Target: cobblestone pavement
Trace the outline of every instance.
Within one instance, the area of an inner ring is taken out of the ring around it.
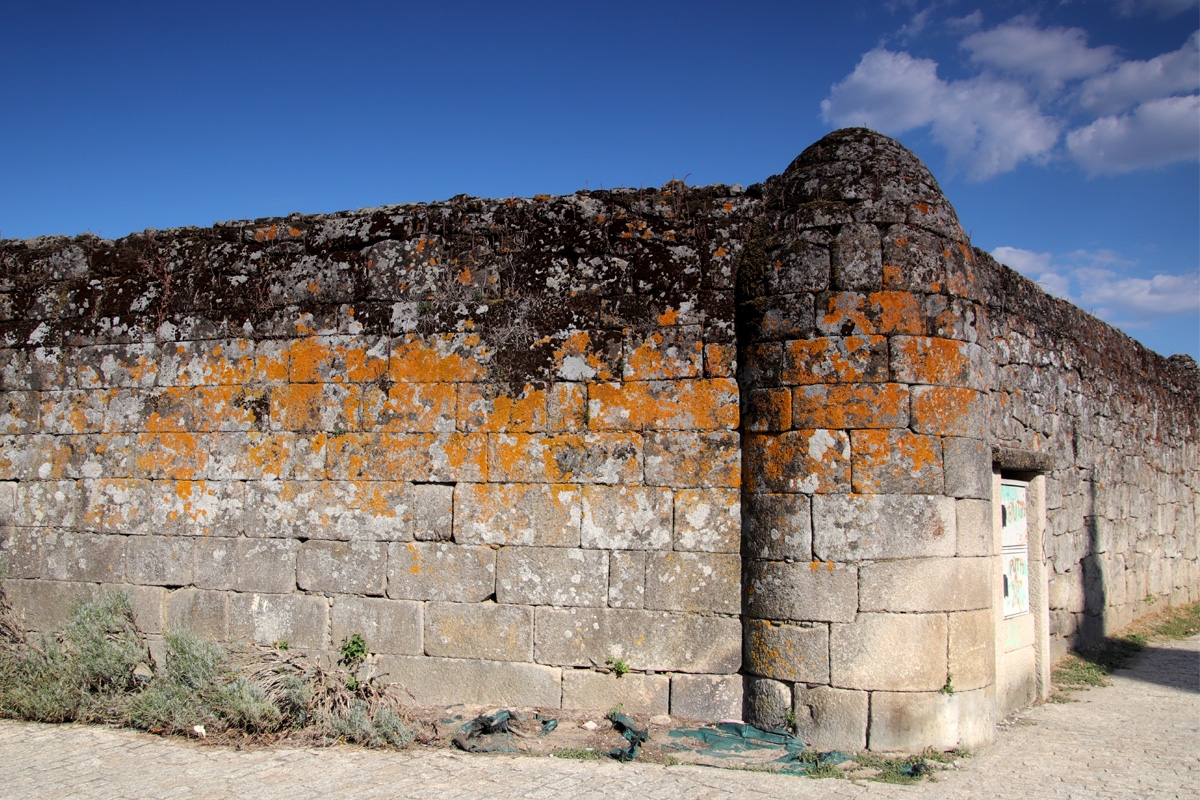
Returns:
[[[1078,693],[1076,703],[1046,705],[1029,710],[998,734],[997,741],[955,769],[938,774],[936,782],[899,786],[692,767],[569,761],[551,758],[472,756],[444,750],[381,752],[350,748],[235,751],[119,730],[81,726],[54,726],[0,721],[0,798],[188,798],[252,798],[298,800],[305,798],[427,798],[431,800],[486,797],[570,799],[592,797],[669,798],[1020,798],[1200,798],[1200,638],[1148,648],[1131,669],[1114,675],[1114,687]]]

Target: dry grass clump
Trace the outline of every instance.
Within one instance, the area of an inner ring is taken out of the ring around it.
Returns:
[[[1094,647],[1069,653],[1056,664],[1052,671],[1052,681],[1056,691],[1051,700],[1070,701],[1069,691],[1109,685],[1109,677],[1115,670],[1123,668],[1145,647],[1154,642],[1187,638],[1200,632],[1200,602],[1187,605],[1167,607],[1140,620],[1123,630],[1119,636],[1107,637]]]
[[[47,722],[82,721],[125,725],[157,733],[195,735],[207,738],[273,740],[286,736],[324,744],[347,742],[374,747],[407,745],[414,737],[401,700],[390,688],[371,678],[358,677],[367,652],[361,637],[352,637],[337,668],[327,669],[303,656],[275,648],[255,647],[231,651],[183,630],[166,633],[164,662],[156,672],[144,638],[136,626],[128,595],[118,592],[106,593],[100,600],[78,606],[64,628],[34,642],[18,624],[0,588],[0,716]]]

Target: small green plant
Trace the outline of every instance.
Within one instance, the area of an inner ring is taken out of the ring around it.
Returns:
[[[1151,635],[1158,638],[1173,640],[1185,639],[1200,633],[1200,603],[1194,603],[1187,606],[1183,606],[1173,609],[1166,619],[1155,624],[1151,629]]]
[[[946,681],[943,687],[938,692],[944,695],[953,695],[955,691],[952,682],[952,674],[948,672]]]
[[[951,764],[962,758],[967,758],[972,755],[970,750],[966,748],[956,748],[944,752],[935,750],[931,747],[926,749],[920,754],[927,760],[942,764]]]
[[[271,644],[273,648],[279,651],[284,652],[288,651],[289,647],[289,643],[288,640],[278,640]]]
[[[351,669],[355,668],[365,660],[369,653],[364,640],[361,634],[356,633],[343,640],[340,649],[341,657],[339,664]]]
[[[819,761],[813,766],[808,768],[805,774],[810,778],[819,779],[825,779],[829,778],[842,779],[846,777],[844,772],[838,766],[827,760],[828,761]]]
[[[603,757],[602,753],[593,748],[561,748],[550,753],[551,756],[559,758],[584,761],[599,760]]]
[[[1072,652],[1062,659],[1054,668],[1052,672],[1052,680],[1057,686],[1062,687],[1076,688],[1107,685],[1107,672],[1101,665]]]
[[[1115,670],[1125,667],[1136,654],[1141,651],[1149,640],[1145,634],[1135,633],[1121,637],[1104,639],[1098,646],[1084,650],[1070,653],[1054,666],[1051,677],[1056,688],[1069,690],[1108,685],[1108,676]]]
[[[785,716],[785,725],[787,729],[793,733],[796,733],[798,729],[798,721],[794,709],[789,709]]]
[[[619,679],[630,672],[630,668],[626,660],[622,658],[610,658],[606,659],[606,664],[611,670],[614,675]]]
[[[879,770],[872,780],[885,783],[907,785],[916,783],[923,777],[927,776],[932,770],[926,759],[926,754],[907,755],[898,757],[886,757],[864,752],[858,754],[854,759],[859,767]]]

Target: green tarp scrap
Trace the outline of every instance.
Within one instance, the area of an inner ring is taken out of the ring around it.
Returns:
[[[696,728],[671,730],[668,735],[673,738],[697,740],[703,746],[697,747],[689,743],[679,742],[672,749],[681,750],[685,749],[715,758],[734,758],[743,757],[752,752],[770,756],[762,751],[776,751],[780,755],[770,763],[779,765],[776,769],[781,772],[803,774],[819,765],[835,765],[851,760],[851,755],[838,751],[819,753],[808,750],[800,739],[788,732],[779,730],[767,731],[748,724],[727,722]]]
[[[609,752],[609,756],[620,761],[626,762],[634,760],[637,756],[639,748],[649,740],[648,728],[638,729],[634,720],[623,713],[614,712],[607,717],[612,721],[614,728],[630,743],[625,747],[619,747]]]
[[[452,740],[455,746],[464,751],[475,753],[514,753],[519,751],[513,742],[512,736],[525,737],[546,735],[558,726],[557,720],[537,714],[532,718],[523,718],[507,710],[500,710],[490,715],[481,715],[462,725]]]

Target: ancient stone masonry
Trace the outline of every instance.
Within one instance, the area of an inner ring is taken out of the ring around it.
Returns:
[[[88,236],[0,242],[0,531],[8,594],[31,629],[49,630],[74,602],[113,586],[130,592],[147,632],[185,626],[210,637],[332,652],[349,634],[361,632],[385,672],[424,704],[455,702],[626,710],[780,724],[793,713],[803,738],[818,746],[891,748],[983,743],[998,715],[1037,698],[1048,653],[1101,634],[1160,603],[1198,599],[1199,377],[1188,359],[1160,357],[974,250],[927,168],[893,140],[855,128],[832,133],[763,185],[604,191],[508,200],[469,199],[136,234],[115,242]],[[1000,616],[1000,478],[1030,481],[1031,614]],[[610,659],[632,670],[619,678],[603,669]]]

